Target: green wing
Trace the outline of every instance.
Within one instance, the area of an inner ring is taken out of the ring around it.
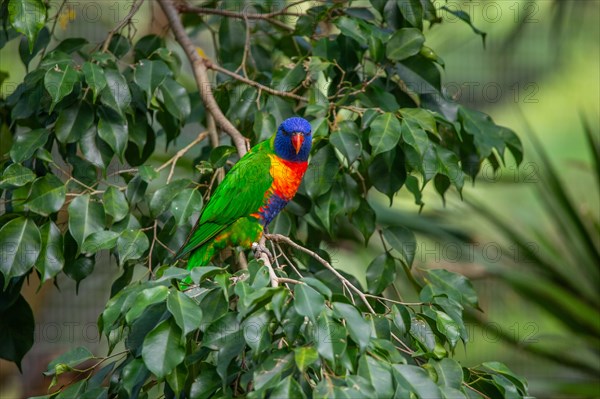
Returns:
[[[178,259],[200,247],[212,239],[238,219],[249,215],[258,211],[263,202],[266,191],[271,187],[273,180],[270,174],[270,139],[255,146],[241,159],[237,162],[214,192],[210,200],[203,210],[195,227],[189,237],[187,242],[176,257]]]

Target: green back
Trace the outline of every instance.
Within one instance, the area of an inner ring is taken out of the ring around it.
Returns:
[[[269,155],[274,153],[272,145],[273,139],[270,139],[256,145],[241,159],[237,162],[214,192],[208,203],[203,210],[197,223],[185,245],[177,256],[177,260],[208,242],[241,217],[247,216],[258,211],[263,202],[266,191],[271,187],[273,180],[270,174],[271,161]]]

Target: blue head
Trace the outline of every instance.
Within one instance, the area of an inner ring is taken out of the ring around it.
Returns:
[[[274,142],[274,147],[276,155],[283,159],[288,161],[301,162],[307,161],[308,159],[312,143],[312,138],[311,127],[308,121],[300,117],[291,117],[282,122],[277,131]]]

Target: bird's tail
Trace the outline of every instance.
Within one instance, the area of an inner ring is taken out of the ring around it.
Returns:
[[[213,256],[215,252],[213,245],[207,244],[194,250],[191,254],[188,260],[187,267],[188,270],[191,270],[196,267],[208,265]],[[190,277],[186,277],[180,284],[180,288],[184,290],[194,283]]]

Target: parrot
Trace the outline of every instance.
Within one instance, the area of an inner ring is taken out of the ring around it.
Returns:
[[[232,168],[226,175],[202,210],[195,226],[174,259],[178,260],[189,254],[187,269],[208,265],[212,258],[225,248],[239,246],[248,249],[260,240],[265,229],[294,196],[308,167],[308,160],[312,144],[312,135],[310,122],[300,117],[290,117],[282,122],[271,138],[252,147]]]

